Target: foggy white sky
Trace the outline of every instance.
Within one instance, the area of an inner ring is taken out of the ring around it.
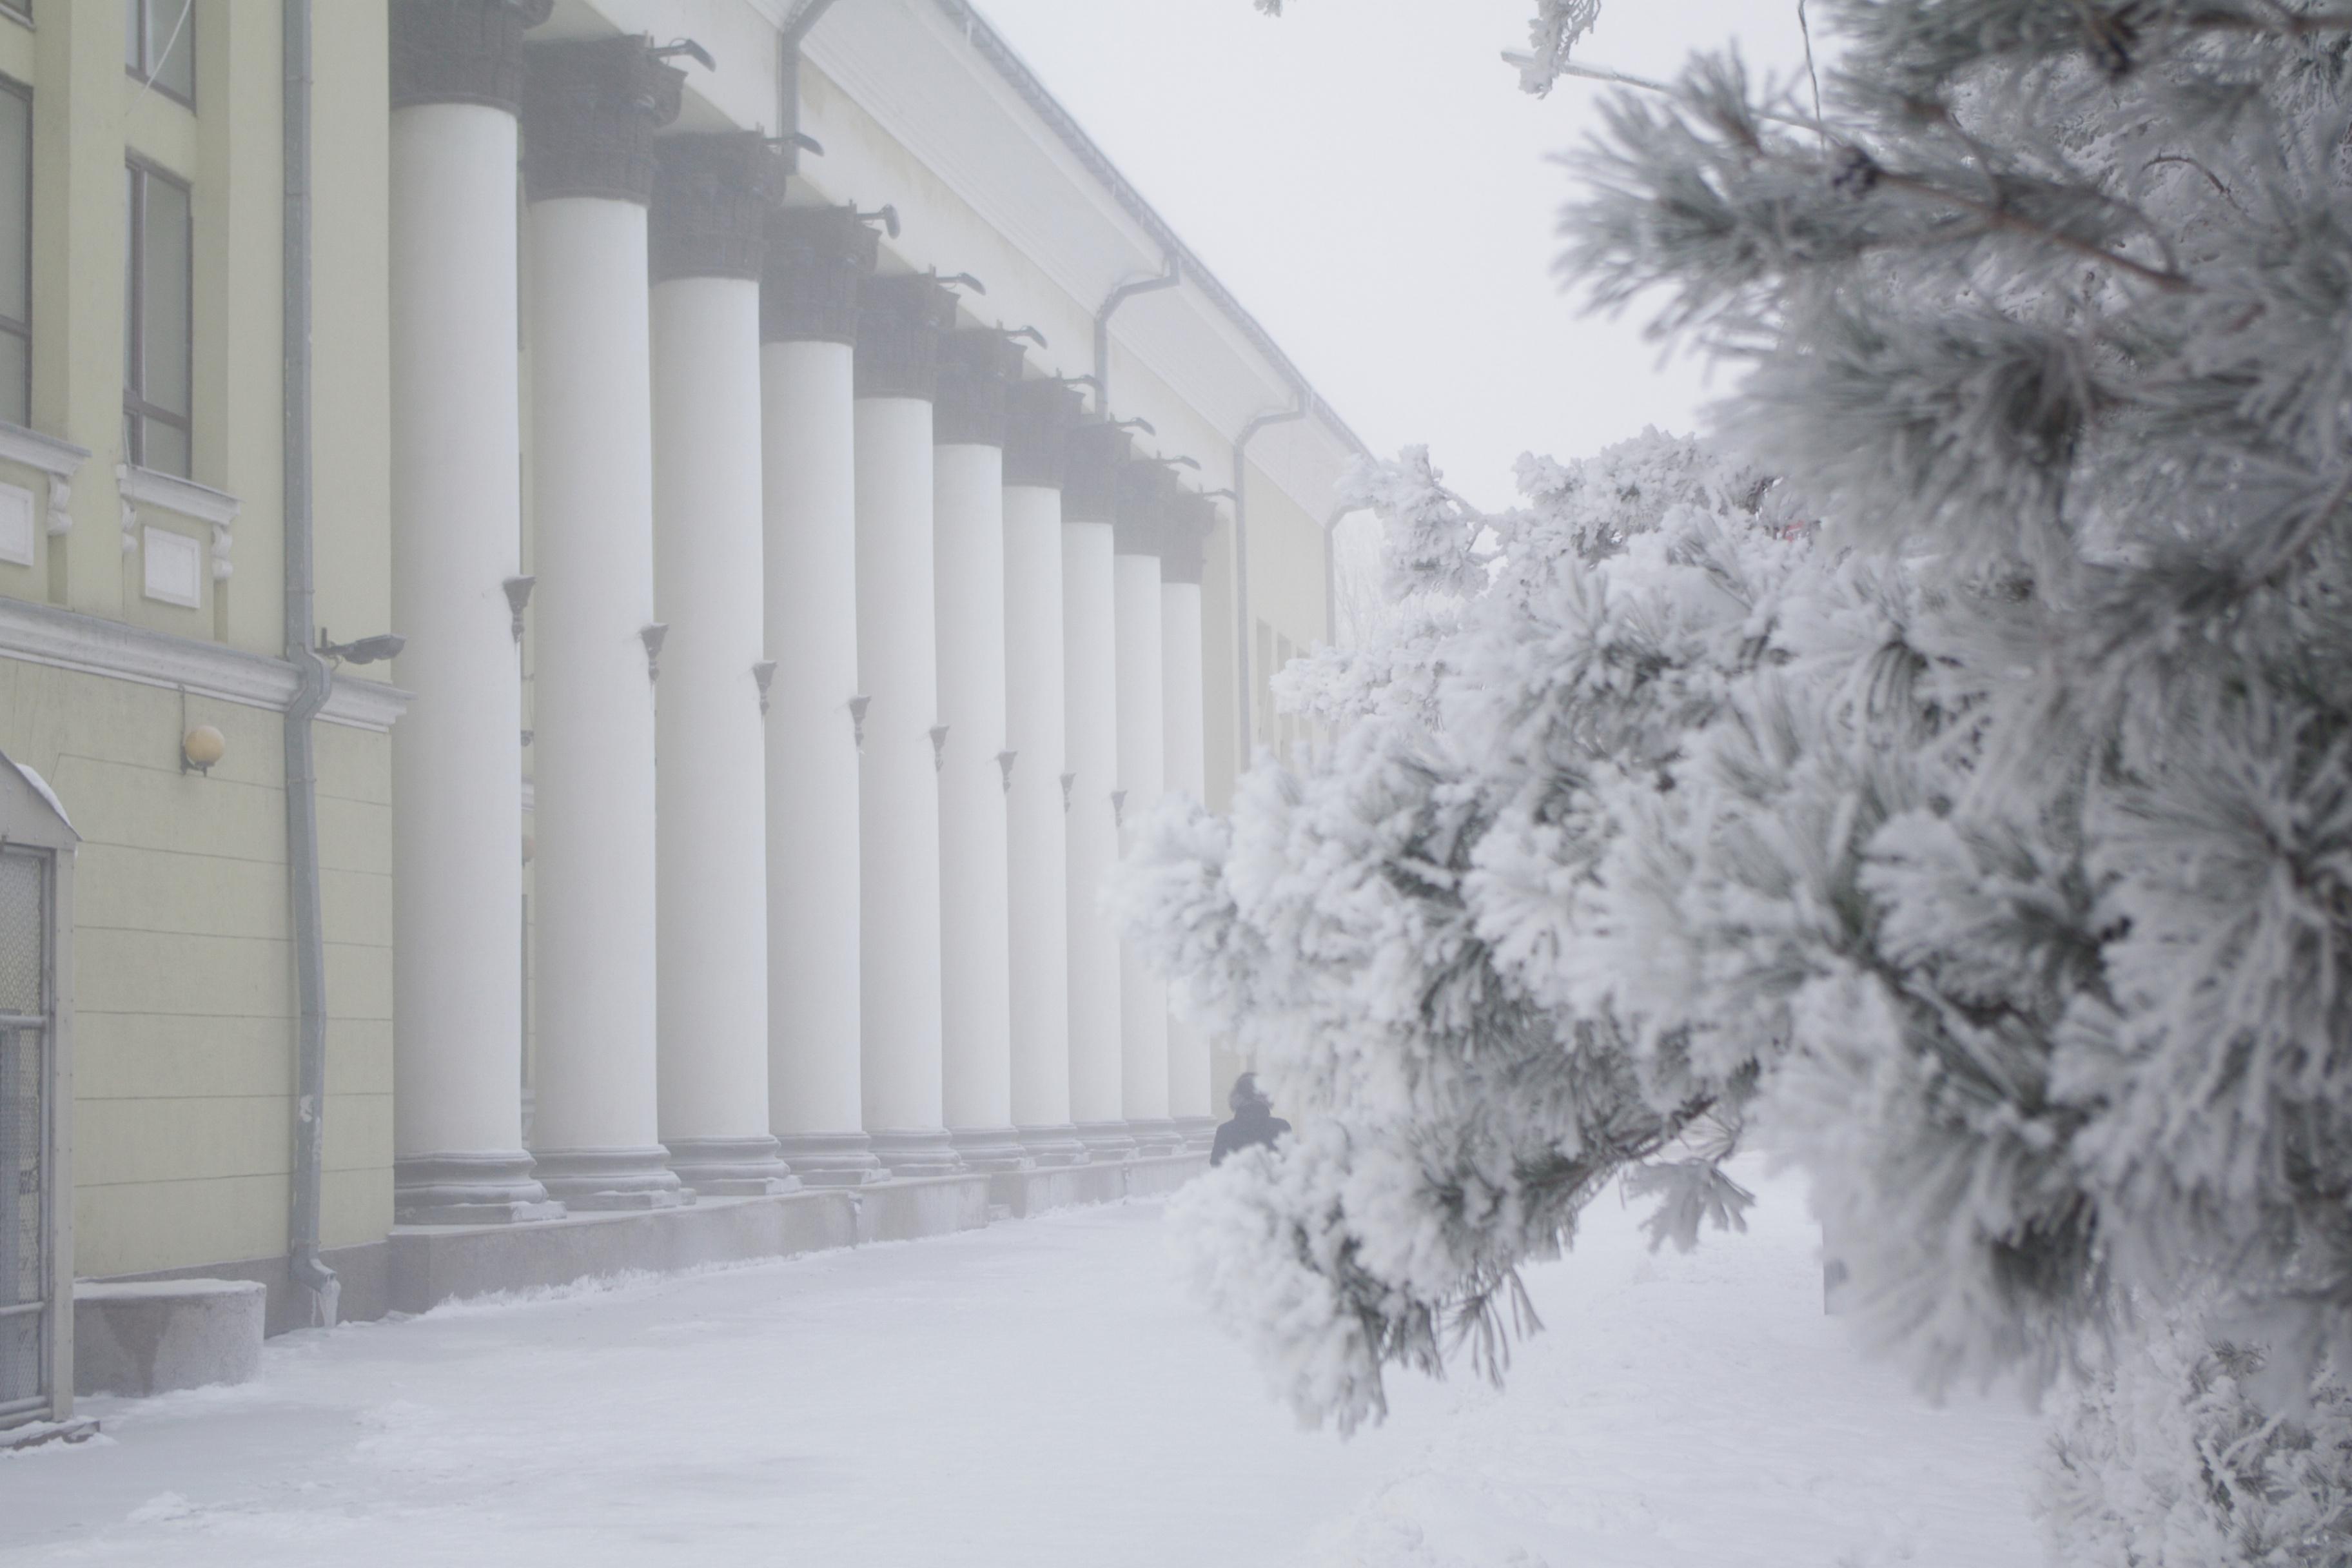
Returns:
[[[1598,86],[1565,80],[1548,100],[1522,95],[1498,51],[1524,45],[1532,0],[1297,0],[1279,22],[1261,16],[1246,0],[978,0],[984,12],[1128,175],[1257,317],[1376,452],[1423,440],[1454,488],[1489,507],[1511,498],[1511,463],[1526,448],[1572,458],[1651,425],[1690,430],[1711,395],[1696,364],[1661,365],[1636,321],[1580,318],[1551,273],[1556,215],[1570,176],[1547,159],[1579,143],[1597,121]],[[1736,37],[1754,66],[1793,72],[1802,60],[1793,0],[1613,0],[1579,58],[1643,75],[1672,75],[1691,47]]]

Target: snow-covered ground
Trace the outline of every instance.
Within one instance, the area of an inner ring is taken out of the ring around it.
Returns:
[[[2019,1568],[2042,1555],[2025,1505],[2037,1426],[2012,1401],[1927,1408],[1888,1370],[1864,1363],[1821,1311],[1815,1233],[1794,1183],[1768,1181],[1748,1236],[1713,1238],[1696,1256],[1651,1258],[1613,1199],[1596,1209],[1575,1257],[1530,1278],[1548,1331],[1520,1351],[1509,1391],[1401,1379],[1389,1425],[1349,1442],[1299,1429],[1265,1398],[1244,1352],[1208,1325],[1182,1291],[1155,1205],[1077,1211],[957,1237],[509,1302],[458,1304],[414,1320],[296,1335],[271,1343],[258,1382],[140,1402],[90,1401],[102,1439],[0,1459],[0,1562],[369,1568],[802,1563],[845,1568],[1216,1568],[1253,1564],[1381,1568]]]

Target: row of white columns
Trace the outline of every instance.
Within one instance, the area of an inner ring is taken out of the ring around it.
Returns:
[[[929,278],[874,278],[875,236],[844,209],[779,210],[783,164],[756,136],[650,137],[677,103],[677,75],[635,39],[520,47],[523,7],[397,7],[394,120],[394,615],[411,639],[396,674],[417,696],[395,739],[397,1207],[408,1221],[529,1219],[570,1207],[652,1207],[721,1194],[1171,1152],[1207,1121],[1206,1052],[1170,1031],[1160,987],[1120,952],[1097,902],[1129,813],[1170,785],[1198,791],[1202,719],[1198,586],[1162,582],[1145,523],[1118,524],[1125,437],[1108,426],[1068,434],[1076,396],[1055,384],[1015,384],[1022,356],[1001,333],[952,333],[954,298]],[[532,1150],[520,1147],[520,822],[513,806],[522,712],[515,644],[527,596],[534,623],[538,1044]],[[520,575],[518,259],[529,268],[533,584]],[[528,255],[518,258],[510,206],[521,109]],[[1066,441],[1092,498],[1066,517],[1059,457]]]

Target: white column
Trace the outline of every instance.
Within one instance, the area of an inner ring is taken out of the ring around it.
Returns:
[[[866,708],[861,789],[863,1097],[865,1120],[877,1155],[896,1177],[946,1173],[959,1166],[944,1126],[941,1038],[941,904],[940,844],[940,746],[933,548],[934,478],[931,384],[936,374],[936,327],[919,291],[937,288],[919,279],[877,279],[860,323],[855,423],[858,658]]]
[[[520,1131],[521,975],[520,692],[515,616],[505,585],[520,573],[519,310],[514,186],[519,142],[516,105],[440,100],[439,94],[471,90],[483,39],[498,40],[509,82],[520,82],[521,16],[498,0],[466,8],[399,7],[390,145],[392,622],[409,640],[391,676],[418,698],[394,734],[394,1215],[403,1223],[487,1223],[560,1215],[531,1173]]]
[[[1202,610],[1198,544],[1172,540],[1160,583],[1164,756],[1166,787],[1200,803],[1205,795],[1205,726],[1202,647]],[[1171,1011],[1169,1021],[1169,1110],[1190,1146],[1206,1146],[1216,1124],[1210,1075],[1210,1042],[1206,1032]]]
[[[659,1132],[680,1180],[703,1194],[759,1195],[794,1186],[769,1129],[764,682],[773,672],[764,643],[759,255],[763,203],[782,195],[785,170],[760,137],[706,135],[661,142],[654,208],[652,314],[656,617],[667,626],[657,710]]]
[[[534,47],[527,91],[530,331],[534,374],[530,444],[538,584],[534,709],[539,1024],[534,1136],[542,1181],[572,1207],[668,1207],[682,1194],[657,1133],[656,1046],[656,823],[652,474],[646,206],[609,194],[643,177],[627,149],[651,128],[643,93],[615,89],[633,77],[655,89],[672,76],[627,38]]]
[[[770,226],[769,272],[763,287],[762,428],[765,502],[767,648],[777,663],[767,729],[771,1125],[795,1173],[806,1185],[856,1184],[883,1177],[863,1127],[861,1076],[860,892],[856,530],[852,353],[857,286],[875,257],[874,235],[840,209],[792,209]],[[845,295],[846,308],[824,308]]]
[[[1016,1171],[1031,1164],[1013,1125],[1009,983],[1007,795],[1017,760],[1007,742],[1003,452],[1005,379],[1020,371],[1020,350],[994,331],[955,333],[945,342],[934,434],[934,549],[939,710],[948,732],[940,768],[943,1110],[953,1147],[968,1169]]]
[[[1121,854],[1131,838],[1131,825],[1156,805],[1165,790],[1160,563],[1155,554],[1122,549],[1114,557],[1116,647],[1118,776],[1122,803]],[[1169,1007],[1165,983],[1147,966],[1129,943],[1119,943],[1123,1113],[1143,1154],[1176,1153],[1182,1142],[1169,1114]]]
[[[1105,426],[1088,426],[1076,433],[1062,525],[1066,756],[1070,779],[1067,842],[1069,1092],[1072,1115],[1080,1142],[1095,1161],[1131,1159],[1137,1147],[1126,1126],[1122,1088],[1120,942],[1103,907],[1103,892],[1118,857],[1116,805],[1118,726],[1111,490],[1127,439]]]
[[[1013,1114],[1023,1145],[1040,1166],[1082,1164],[1088,1158],[1071,1122],[1068,881],[1068,813],[1063,779],[1068,770],[1065,731],[1061,485],[1067,439],[1078,408],[1075,391],[1041,381],[1013,388],[1004,493],[1004,586],[1008,745],[1017,753],[1008,799],[1008,930]]]

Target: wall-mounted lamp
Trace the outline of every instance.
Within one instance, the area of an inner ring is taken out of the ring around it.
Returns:
[[[852,720],[854,746],[862,753],[862,748],[865,719],[870,704],[870,697],[861,694],[849,699],[846,705]]]
[[[666,639],[668,626],[665,623],[653,623],[641,627],[640,637],[646,653],[649,683],[658,681],[658,656]]]
[[[934,725],[928,731],[934,751],[935,771],[943,771],[944,758],[944,749],[949,732],[949,727],[942,723]]]
[[[181,750],[181,772],[194,771],[207,775],[210,768],[224,757],[226,747],[225,737],[217,728],[208,724],[200,724],[184,731]]]
[[[764,717],[770,710],[770,689],[778,667],[777,661],[764,660],[754,664],[751,669],[758,689],[760,712]]]
[[[1149,420],[1139,416],[1109,421],[1111,427],[1118,429],[1136,429],[1156,437],[1156,428]]]
[[[865,223],[879,223],[891,239],[896,240],[900,237],[901,231],[899,216],[894,205],[887,204],[872,212],[858,212],[854,215],[857,221]]]
[[[996,759],[1002,773],[1003,792],[1009,795],[1011,787],[1014,763],[1018,753],[1014,750],[1007,749],[997,753]]]
[[[666,59],[682,54],[695,59],[707,70],[716,70],[715,58],[698,43],[689,38],[679,38],[667,45],[653,48],[647,52],[656,59]]]
[[[402,635],[391,633],[381,634],[341,644],[331,641],[326,628],[322,626],[318,630],[315,652],[339,664],[365,665],[394,658],[404,650],[405,638]]]
[[[511,630],[514,640],[520,645],[524,634],[524,612],[536,583],[535,575],[518,575],[504,579],[502,585],[511,611]]]

